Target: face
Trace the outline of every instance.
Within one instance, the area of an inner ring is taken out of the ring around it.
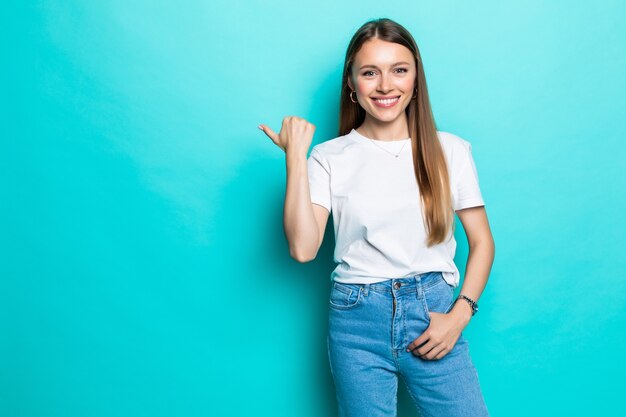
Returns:
[[[390,122],[395,120],[399,117],[405,117],[405,110],[415,93],[415,79],[416,75],[415,58],[409,49],[399,44],[376,39],[372,39],[364,43],[356,55],[352,67],[352,72],[348,80],[348,86],[357,92],[352,94],[369,116],[384,122]]]

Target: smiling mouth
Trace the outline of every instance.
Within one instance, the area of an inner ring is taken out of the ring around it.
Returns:
[[[396,96],[398,97],[381,99],[376,98],[372,98],[373,101],[378,104],[385,106],[393,105],[394,104],[399,100],[400,96]]]

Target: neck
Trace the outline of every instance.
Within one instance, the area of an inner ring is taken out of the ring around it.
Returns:
[[[384,141],[391,141],[405,139],[409,137],[408,125],[406,116],[397,118],[396,120],[389,122],[381,121],[370,117],[367,114],[364,122],[356,130],[364,136],[372,139]]]

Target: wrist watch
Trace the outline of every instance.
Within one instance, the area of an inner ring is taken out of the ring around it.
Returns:
[[[478,304],[473,300],[465,295],[459,294],[455,302],[459,300],[460,299],[467,301],[470,306],[472,310],[472,316],[474,316],[478,310]]]

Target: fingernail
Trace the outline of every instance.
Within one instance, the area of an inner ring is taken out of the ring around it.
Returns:
[[[262,130],[262,126],[260,125],[258,125],[258,127],[261,131]]]

